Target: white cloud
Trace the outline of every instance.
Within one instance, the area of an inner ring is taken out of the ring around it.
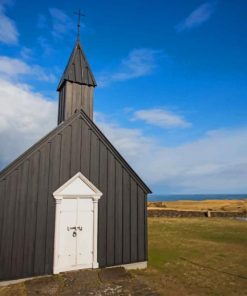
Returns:
[[[214,12],[215,12],[216,6],[216,2],[206,2],[195,9],[187,18],[182,21],[175,27],[177,32],[181,32],[183,31],[192,29],[201,25],[210,19]]]
[[[30,146],[56,126],[57,103],[50,101],[49,99],[38,93],[33,91],[30,87],[24,84],[14,84],[4,79],[0,78],[0,139],[1,137],[0,146],[0,166],[6,165],[8,163],[13,160],[23,152]]]
[[[161,51],[152,49],[144,48],[137,49],[133,49],[126,58],[123,59],[117,69],[110,72],[104,73],[99,74],[98,82],[99,80],[99,86],[105,86],[117,81],[123,81],[140,77],[145,76],[152,74],[154,70],[157,66],[157,58],[161,55]]]
[[[56,79],[54,75],[48,72],[38,65],[29,65],[22,60],[20,59],[14,58],[10,58],[6,56],[0,56],[0,77],[11,78],[15,78],[27,76],[43,81],[54,82]]]
[[[101,129],[110,139],[114,145],[120,149],[121,153],[127,157],[135,159],[136,155],[136,150],[137,152],[141,145],[144,149],[153,143],[153,140],[145,137],[140,129],[133,129],[121,127],[115,122],[110,121],[108,118],[101,113],[95,112],[94,116],[95,118],[95,122],[99,125]]]
[[[142,120],[146,123],[151,125],[158,126],[162,128],[177,128],[175,127],[185,128],[191,126],[191,124],[185,120],[182,116],[168,110],[159,108],[155,108],[153,109],[146,109],[135,111],[133,115],[133,120]]]
[[[154,191],[164,193],[247,193],[247,128],[211,131],[203,135],[199,139],[172,147],[161,145],[158,137],[147,136],[142,129],[123,127],[100,113],[96,113],[96,123],[102,130],[119,151]],[[48,132],[56,125],[57,104],[51,101],[23,84],[15,85],[5,80],[0,78],[0,166],[5,165]]]
[[[50,8],[49,11],[52,18],[53,27],[52,30],[52,35],[57,38],[61,38],[61,36],[67,33],[73,31],[71,32],[75,31],[75,26],[70,17],[63,11],[57,8]]]
[[[200,138],[189,143],[179,145],[175,147],[167,147],[159,144],[159,139],[146,136],[141,129],[123,128],[117,124],[101,118],[99,116],[95,118],[100,127],[119,150],[136,170],[153,189],[158,188],[159,192],[166,193],[247,193],[247,128],[227,130],[218,130],[205,134]]]
[[[6,15],[6,4],[9,4],[9,1],[1,1],[0,6],[0,42],[2,42],[8,44],[12,44],[14,45],[18,43],[19,32],[18,34],[18,32],[14,21]]]

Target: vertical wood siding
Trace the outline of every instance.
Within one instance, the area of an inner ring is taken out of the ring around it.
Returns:
[[[99,172],[99,189],[103,194],[100,200],[99,199],[98,221],[98,260],[101,266],[106,266],[107,262],[106,260],[107,244],[107,204],[108,200],[107,187],[107,164],[108,166],[107,159],[107,149],[104,144],[100,141],[100,151]]]
[[[85,85],[82,85],[68,81],[65,81],[59,92],[58,116],[58,124],[64,121],[72,116],[76,110],[84,109],[83,110],[92,120],[93,116],[93,103],[94,87]]]
[[[114,265],[115,252],[114,248],[115,246],[115,242],[114,238],[115,234],[114,232],[115,220],[115,170],[115,159],[113,155],[108,150],[107,159],[107,206],[106,210],[107,214],[106,217],[107,231],[106,229],[107,237],[107,251],[106,255],[107,261],[107,266],[111,266]]]
[[[23,159],[13,170],[2,175],[0,181],[0,280],[11,279],[36,275],[51,274],[53,269],[53,260],[55,217],[55,201],[52,193],[76,173],[80,171],[104,193],[99,202],[98,233],[98,259],[100,267],[103,267],[147,260],[147,254],[146,193],[117,157],[85,120],[76,116],[73,121],[58,132],[54,134]]]
[[[131,243],[130,236],[130,230],[131,226],[130,222],[131,220],[130,213],[131,213],[130,208],[130,177],[128,173],[124,170],[123,173],[123,263],[130,263],[130,247],[131,249],[130,241]]]
[[[115,193],[115,264],[120,265],[123,261],[123,255],[122,257],[123,247],[122,245],[123,241],[123,169],[121,164],[116,160],[116,164],[115,187],[116,192]]]

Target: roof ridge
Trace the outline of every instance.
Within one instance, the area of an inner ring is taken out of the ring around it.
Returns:
[[[104,143],[111,152],[117,157],[118,157],[118,161],[120,159],[125,168],[129,170],[129,171],[132,175],[134,177],[139,181],[147,191],[148,193],[152,193],[151,189],[145,184],[141,178],[129,164],[125,159],[118,151],[114,146],[108,139],[94,122],[83,110],[84,109],[80,109],[79,113],[82,118],[87,121],[88,125],[94,130],[102,141],[104,141]]]
[[[39,140],[32,145],[25,151],[19,156],[14,160],[10,162],[7,166],[0,171],[0,179],[6,173],[8,173],[15,169],[20,163],[27,154],[28,156],[28,153],[32,154],[33,150],[39,145],[41,145],[46,142],[49,138],[58,133],[68,126],[76,117],[80,116],[80,113],[77,109],[74,114],[69,118],[65,121],[62,122],[48,133]]]

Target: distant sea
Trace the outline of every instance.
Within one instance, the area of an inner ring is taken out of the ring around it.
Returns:
[[[189,194],[183,195],[175,194],[167,195],[157,194],[153,194],[148,197],[148,201],[169,201],[188,200],[193,200],[197,201],[206,200],[232,200],[247,199],[247,194]]]

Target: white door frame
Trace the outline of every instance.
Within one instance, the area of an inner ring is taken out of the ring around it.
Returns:
[[[92,268],[98,268],[99,265],[97,259],[97,250],[98,228],[98,200],[101,198],[102,194],[81,172],[79,172],[54,192],[53,195],[56,201],[55,224],[54,250],[53,273],[56,274],[62,271],[67,271],[63,269],[61,270],[58,265],[58,256],[60,236],[60,216],[62,200],[65,198],[67,199],[71,198],[72,199],[76,199],[80,198],[81,199],[88,198],[92,199],[93,205],[93,253]],[[85,190],[81,190],[75,186],[70,186],[70,192],[66,191],[67,186],[74,184],[72,183],[79,179],[86,185]],[[68,270],[82,269],[78,264],[78,267],[69,268]]]

